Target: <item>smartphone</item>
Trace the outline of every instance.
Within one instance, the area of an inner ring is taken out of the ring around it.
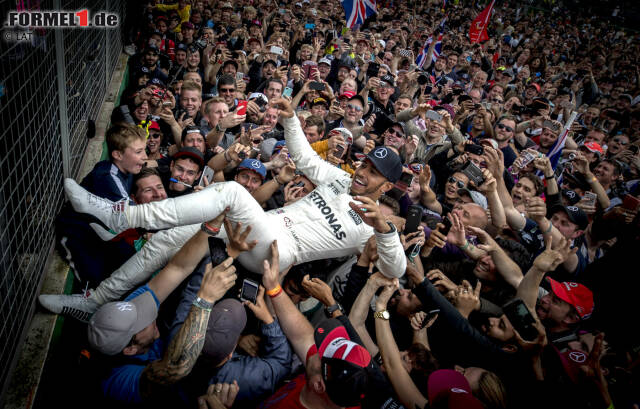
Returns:
[[[407,49],[401,49],[399,52],[400,55],[404,57],[409,57],[411,54],[411,50]]]
[[[469,180],[474,182],[475,186],[480,186],[484,181],[481,169],[472,162],[470,160],[461,170],[469,179]]]
[[[421,324],[421,328],[424,328],[433,317],[440,312],[440,309],[435,309],[427,312],[426,315]]]
[[[171,106],[172,104],[172,102],[170,101],[165,101],[161,104],[164,106]]]
[[[449,218],[447,217],[443,217],[441,221],[441,223],[445,226],[440,230],[439,230],[442,234],[446,236],[449,232],[452,226],[452,224]]]
[[[314,90],[320,91],[324,91],[325,89],[325,84],[321,82],[316,81],[312,81],[309,85],[309,89]]]
[[[638,207],[640,204],[640,199],[632,195],[628,194],[626,194],[623,199],[623,208],[629,210],[635,211]]]
[[[413,174],[411,173],[403,172],[401,176],[399,181],[397,183],[397,187],[405,193],[407,189],[411,184],[413,180]]]
[[[240,72],[237,72],[236,75],[236,80],[244,80],[244,73]]]
[[[438,121],[438,122],[442,120],[442,115],[441,115],[435,111],[431,110],[428,110],[426,114],[426,117],[429,119],[433,120]]]
[[[224,255],[224,250],[226,247],[226,245],[222,239],[218,237],[210,237],[212,236],[208,237],[208,243],[209,247],[210,255],[213,259],[215,253],[216,254],[220,254],[222,251]]]
[[[289,61],[287,60],[280,60],[280,64],[278,68],[282,68],[283,67],[288,68],[289,66]]]
[[[282,96],[285,97],[291,97],[292,95],[293,89],[290,87],[286,87],[283,92]]]
[[[421,206],[416,205],[412,205],[408,207],[407,216],[403,233],[406,235],[417,231],[421,221],[423,212]]]
[[[249,301],[256,304],[258,291],[259,287],[258,283],[252,280],[248,279],[244,279],[243,282],[240,297],[241,301]]]
[[[640,150],[640,146],[639,148],[637,145],[632,145],[627,149],[630,151],[635,155],[637,155]]]
[[[340,159],[344,156],[345,150],[345,149],[344,145],[339,145],[341,144],[337,145],[335,151],[333,155],[334,157]]]
[[[483,146],[475,144],[466,144],[464,147],[464,151],[467,152],[472,153],[476,155],[483,155],[484,151],[484,150]]]
[[[283,50],[281,47],[275,46],[271,46],[270,49],[270,53],[274,54],[281,55],[283,54]]]
[[[379,64],[374,62],[370,62],[368,66],[366,74],[368,78],[375,77],[377,77],[379,72],[379,68],[380,68]]]
[[[304,26],[305,29],[315,29],[315,24],[311,23],[306,23]]]
[[[282,8],[279,9],[279,14],[283,14],[282,15],[286,14],[286,9]]]
[[[205,166],[202,172],[202,173],[198,186],[204,186],[204,183],[205,175],[209,184],[213,183],[214,170],[207,166]]]
[[[246,115],[247,103],[247,101],[245,100],[239,100],[238,102],[238,106],[237,115]]]
[[[514,328],[524,340],[531,341],[535,340],[539,333],[533,325],[535,322],[534,318],[525,304],[521,299],[516,298],[505,304],[502,308],[505,314]]]
[[[597,196],[598,195],[592,192],[588,191],[584,193],[583,198],[587,204],[592,205],[592,206],[596,204]]]

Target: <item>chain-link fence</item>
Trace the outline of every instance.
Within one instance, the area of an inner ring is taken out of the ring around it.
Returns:
[[[122,47],[120,29],[77,28],[71,29],[34,29],[19,34],[3,26],[0,33],[0,119],[2,126],[0,137],[0,363],[0,402],[35,307],[35,299],[54,240],[53,221],[63,202],[62,176],[75,177],[79,170],[88,139],[96,129],[94,124]],[[62,10],[73,11],[88,9],[90,14],[102,11],[118,14],[120,26],[124,23],[125,0],[102,0],[89,2],[56,0],[33,1],[25,0],[10,1],[0,0],[1,18],[3,22],[10,11]],[[13,41],[18,37],[27,41]]]

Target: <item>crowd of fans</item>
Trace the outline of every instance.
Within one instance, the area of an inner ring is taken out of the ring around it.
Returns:
[[[40,295],[40,303],[48,309],[86,322],[91,359],[87,371],[102,401],[115,405],[218,408],[522,408],[527,407],[638,408],[640,397],[636,386],[640,349],[635,305],[640,193],[640,36],[620,30],[608,18],[558,6],[545,13],[507,2],[496,4],[488,24],[488,41],[473,45],[467,36],[472,19],[486,6],[462,2],[388,2],[358,27],[347,28],[342,4],[335,0],[179,1],[173,4],[145,3],[128,32],[128,83],[106,136],[108,156],[80,184],[91,196],[67,182],[68,204],[56,220],[59,246],[79,280],[91,287],[80,295]]]

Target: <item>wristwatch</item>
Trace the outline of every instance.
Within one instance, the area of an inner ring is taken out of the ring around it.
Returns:
[[[390,318],[390,314],[387,309],[382,311],[378,311],[374,313],[374,318],[384,319],[385,320],[389,320]]]
[[[327,318],[333,318],[333,313],[337,310],[344,314],[344,310],[342,306],[338,303],[336,303],[330,306],[326,307],[325,306],[324,312]]]

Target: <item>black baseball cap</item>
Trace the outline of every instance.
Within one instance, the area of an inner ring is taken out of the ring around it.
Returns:
[[[347,330],[338,319],[326,319],[317,326],[314,332],[314,339],[321,361],[321,373],[326,386],[327,394],[333,403],[342,406],[357,406],[366,397],[370,378],[370,373],[374,368],[372,359],[368,351],[361,345],[351,340]]]
[[[403,165],[399,155],[392,150],[384,146],[381,146],[376,148],[367,154],[367,159],[370,160],[374,167],[390,182],[395,183],[401,178]]]
[[[388,84],[392,87],[395,87],[395,81],[392,75],[387,74],[380,78],[380,81]]]
[[[588,217],[584,211],[576,206],[570,206],[556,205],[551,208],[551,214],[555,214],[559,211],[562,211],[566,213],[570,221],[578,226],[578,230],[585,230],[589,223]]]
[[[179,151],[172,156],[174,161],[181,158],[188,158],[194,160],[199,166],[201,170],[204,165],[204,157],[203,153],[199,150],[193,147],[184,147]]]

